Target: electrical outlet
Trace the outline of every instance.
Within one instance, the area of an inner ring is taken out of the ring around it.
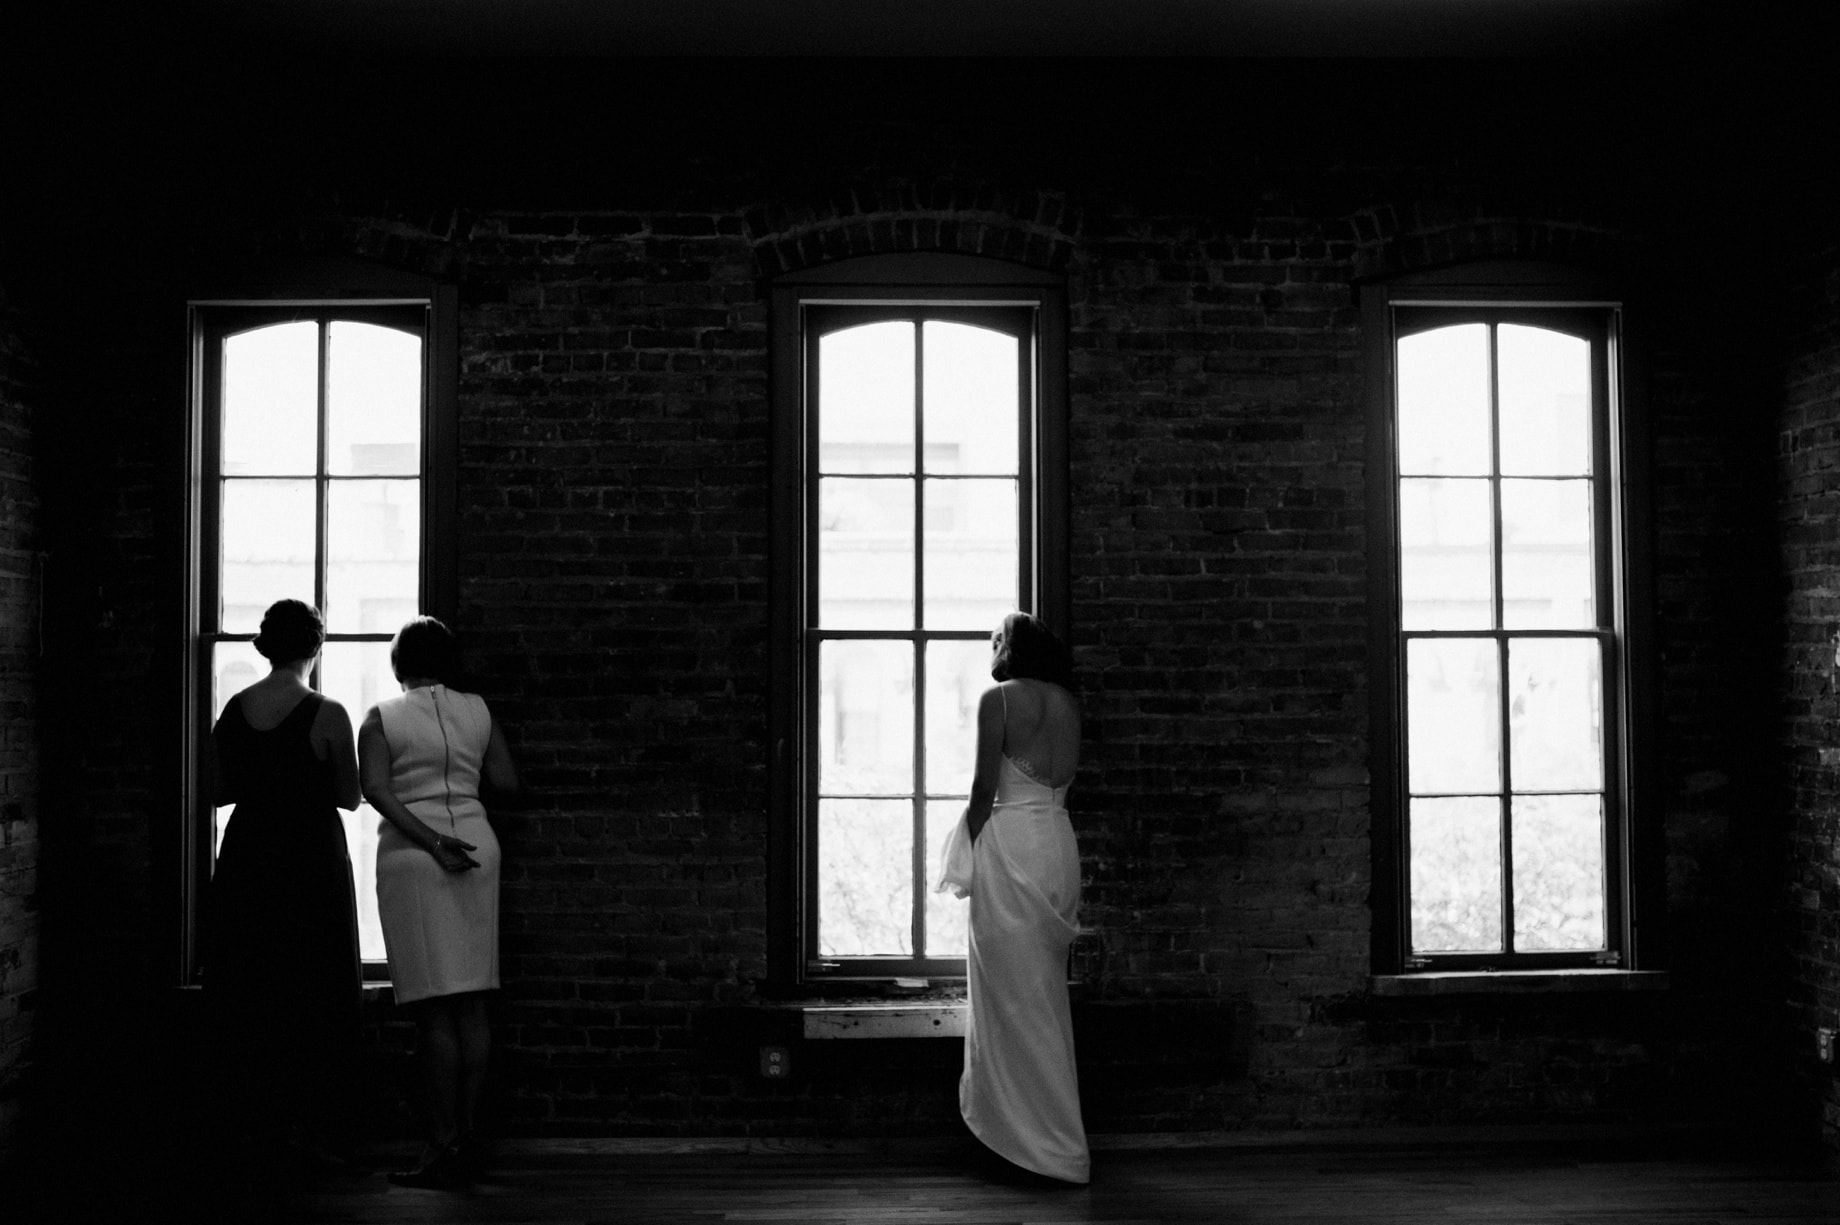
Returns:
[[[1831,1028],[1821,1028],[1816,1031],[1817,1055],[1822,1063],[1831,1065],[1835,1062],[1836,1052],[1836,1030]]]
[[[787,1078],[790,1074],[790,1056],[788,1048],[777,1046],[762,1046],[760,1050],[760,1075],[769,1078]]]

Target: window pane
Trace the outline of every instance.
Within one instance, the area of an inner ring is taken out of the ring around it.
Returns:
[[[311,475],[318,470],[318,328],[314,322],[297,322],[262,328],[227,337],[223,347],[223,414],[221,444],[221,475]]]
[[[1498,334],[1501,472],[1516,475],[1582,476],[1591,474],[1592,430],[1589,341],[1562,333],[1522,325],[1502,324]]]
[[[334,475],[418,474],[420,467],[422,374],[420,336],[395,329],[347,321],[330,323],[328,370],[328,471]]]
[[[1407,642],[1409,792],[1414,795],[1495,792],[1500,789],[1499,674],[1496,642],[1486,639],[1423,639]]]
[[[819,945],[822,956],[912,955],[912,801],[903,800],[823,799],[818,803]]]
[[[255,681],[267,675],[271,669],[269,662],[248,642],[220,642],[211,645],[213,687],[210,696],[213,727],[222,714],[229,699]],[[213,863],[220,848],[224,827],[233,811],[232,805],[214,808],[212,849]]]
[[[420,585],[420,482],[415,480],[349,480],[329,482],[326,575],[326,628],[333,633],[392,633],[418,612]]]
[[[1489,475],[1491,471],[1488,373],[1488,329],[1484,324],[1464,324],[1406,336],[1398,341],[1398,462],[1401,475]]]
[[[825,795],[856,794],[907,795],[914,791],[914,738],[913,647],[907,642],[861,641],[826,641],[819,645],[819,792]]]
[[[1559,951],[1598,950],[1605,947],[1605,895],[1602,797],[1595,795],[1517,796],[1512,799],[1513,831],[1515,945],[1518,951]]]
[[[925,807],[927,838],[924,885],[925,894],[926,938],[925,956],[932,958],[965,957],[968,945],[968,900],[958,898],[950,892],[936,893],[937,876],[946,838],[958,821],[964,809],[964,800],[953,799],[928,802]]]
[[[981,693],[994,683],[989,671],[992,653],[988,640],[937,641],[926,644],[926,790],[929,794],[959,796],[968,794],[975,764],[977,706]]]
[[[1566,639],[1517,639],[1509,644],[1510,721],[1512,782],[1514,791],[1601,790],[1603,777],[1601,646],[1594,640]]]
[[[266,609],[278,599],[291,598],[315,602],[315,481],[308,480],[227,480],[222,483],[219,629],[231,633],[255,632]]]
[[[355,728],[368,710],[382,700],[400,694],[402,689],[394,676],[389,659],[389,643],[385,641],[367,642],[329,642],[323,647],[320,662],[320,689],[329,697],[344,705]]]
[[[1499,800],[1489,796],[1414,800],[1410,802],[1411,947],[1413,952],[1490,952],[1502,950]]]
[[[982,629],[994,627],[1018,605],[1018,488],[1016,480],[931,480],[924,480],[924,534],[925,627],[932,629]]]
[[[1588,480],[1504,480],[1501,484],[1503,553],[1504,623],[1506,628],[1591,628],[1595,626],[1595,563],[1592,550],[1591,486]]]
[[[1011,335],[958,323],[929,321],[924,324],[924,418],[926,470],[938,474],[1016,474],[1018,456],[1020,341]]]
[[[817,421],[819,432],[819,469],[825,473],[907,473],[915,471],[914,366],[914,325],[907,321],[890,321],[845,329],[820,337]]]
[[[217,642],[212,646],[213,664],[213,691],[211,695],[211,704],[213,725],[221,715],[228,700],[250,684],[268,674],[271,669],[270,663],[256,651],[251,642]]]
[[[390,667],[388,642],[328,642],[323,649],[320,667],[321,691],[345,707],[356,729],[371,706],[402,691]],[[354,874],[361,954],[364,960],[384,960],[386,956],[377,908],[375,868],[381,816],[366,803],[355,812],[341,812]]]
[[[1402,629],[1494,629],[1491,492],[1489,481],[1472,479],[1407,479],[1400,481],[1400,572]]]
[[[914,624],[914,485],[910,480],[821,478],[819,498],[819,625],[824,628],[857,629],[909,629]]]

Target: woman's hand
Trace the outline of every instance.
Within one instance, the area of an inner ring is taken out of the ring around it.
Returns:
[[[378,708],[373,705],[365,716],[358,733],[357,755],[363,797],[406,838],[429,853],[446,872],[457,873],[483,866],[467,853],[476,849],[474,845],[451,835],[439,834],[422,821],[396,797],[391,788],[391,765],[389,749]]]
[[[475,845],[453,836],[436,834],[433,844],[427,849],[443,869],[451,873],[457,873],[480,867],[480,863],[468,853],[476,849]]]

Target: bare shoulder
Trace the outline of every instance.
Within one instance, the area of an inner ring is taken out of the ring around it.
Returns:
[[[350,744],[353,737],[353,730],[348,711],[342,704],[332,698],[323,698],[315,714],[310,735],[315,741],[325,744]]]
[[[334,699],[322,696],[320,707],[316,714],[315,722],[321,726],[337,728],[342,727],[349,728],[351,724],[349,713],[342,703]]]

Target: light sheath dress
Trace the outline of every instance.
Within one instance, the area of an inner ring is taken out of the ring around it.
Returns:
[[[1090,1158],[1080,1105],[1067,979],[1068,950],[1076,934],[1080,876],[1077,845],[1065,807],[1066,787],[1053,787],[1033,776],[1026,765],[1004,754],[991,816],[973,843],[964,818],[947,839],[939,887],[969,898],[968,1017],[959,1093],[961,1114],[970,1130],[991,1150],[1023,1169],[1072,1183],[1089,1182]]]
[[[395,997],[400,1002],[497,988],[500,846],[479,799],[480,772],[493,725],[484,699],[437,684],[379,702],[376,707],[391,760],[391,789],[397,798],[434,831],[470,842],[480,867],[452,874],[386,820],[381,823],[376,872],[379,909]]]

